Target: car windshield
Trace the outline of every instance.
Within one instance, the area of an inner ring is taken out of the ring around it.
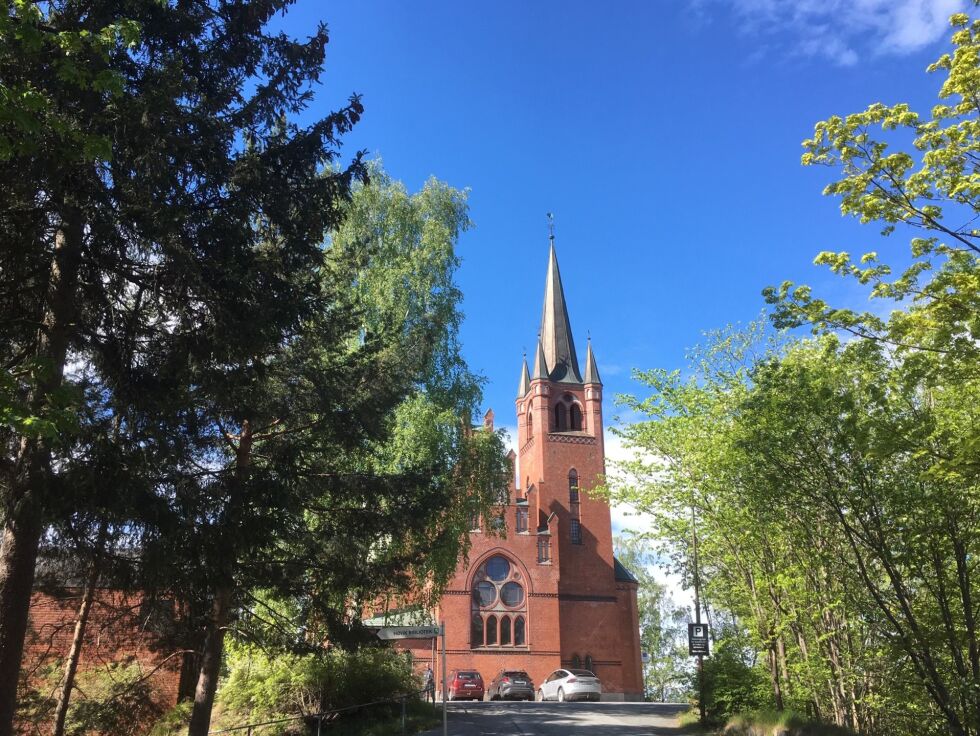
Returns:
[[[503,674],[504,676],[518,678],[523,678],[527,679],[528,677],[527,673],[523,671],[505,671]]]
[[[594,678],[596,677],[593,672],[586,670],[578,669],[570,670],[571,674],[576,676],[583,677],[590,677]]]
[[[474,672],[459,672],[456,679],[471,680],[479,678],[479,674]]]

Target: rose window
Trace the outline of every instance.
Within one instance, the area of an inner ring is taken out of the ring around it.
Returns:
[[[486,560],[477,570],[473,578],[471,608],[471,647],[526,647],[527,629],[527,607],[525,587],[526,583],[521,572],[507,558],[497,555]]]

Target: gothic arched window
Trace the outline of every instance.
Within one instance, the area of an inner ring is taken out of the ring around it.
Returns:
[[[485,644],[488,646],[497,645],[497,620],[496,616],[491,615],[486,618],[485,627]]]
[[[514,620],[514,646],[523,646],[526,642],[525,619],[523,616],[517,616]]]
[[[571,469],[568,474],[569,500],[570,504],[577,504],[580,502],[578,476],[576,469]]]
[[[527,434],[529,440],[534,437],[533,430],[533,416],[530,410],[527,414]]]
[[[577,403],[573,403],[570,408],[570,429],[573,431],[580,431],[583,429],[582,418],[582,413]]]
[[[567,431],[567,407],[562,403],[557,403],[554,408],[554,431],[559,432]]]
[[[526,646],[526,635],[527,597],[526,582],[520,570],[507,558],[501,555],[495,555],[484,562],[477,570],[473,578],[471,600],[471,644],[472,648],[485,647],[503,647]]]

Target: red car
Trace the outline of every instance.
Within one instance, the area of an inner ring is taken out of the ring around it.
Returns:
[[[481,674],[474,670],[453,670],[450,674],[447,688],[449,701],[470,699],[475,700],[483,700],[485,689]]]

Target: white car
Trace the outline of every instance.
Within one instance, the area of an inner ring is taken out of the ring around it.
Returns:
[[[559,669],[550,674],[541,684],[536,694],[537,701],[556,700],[561,703],[570,700],[586,700],[599,701],[601,694],[601,683],[594,673],[588,670],[578,669]]]

